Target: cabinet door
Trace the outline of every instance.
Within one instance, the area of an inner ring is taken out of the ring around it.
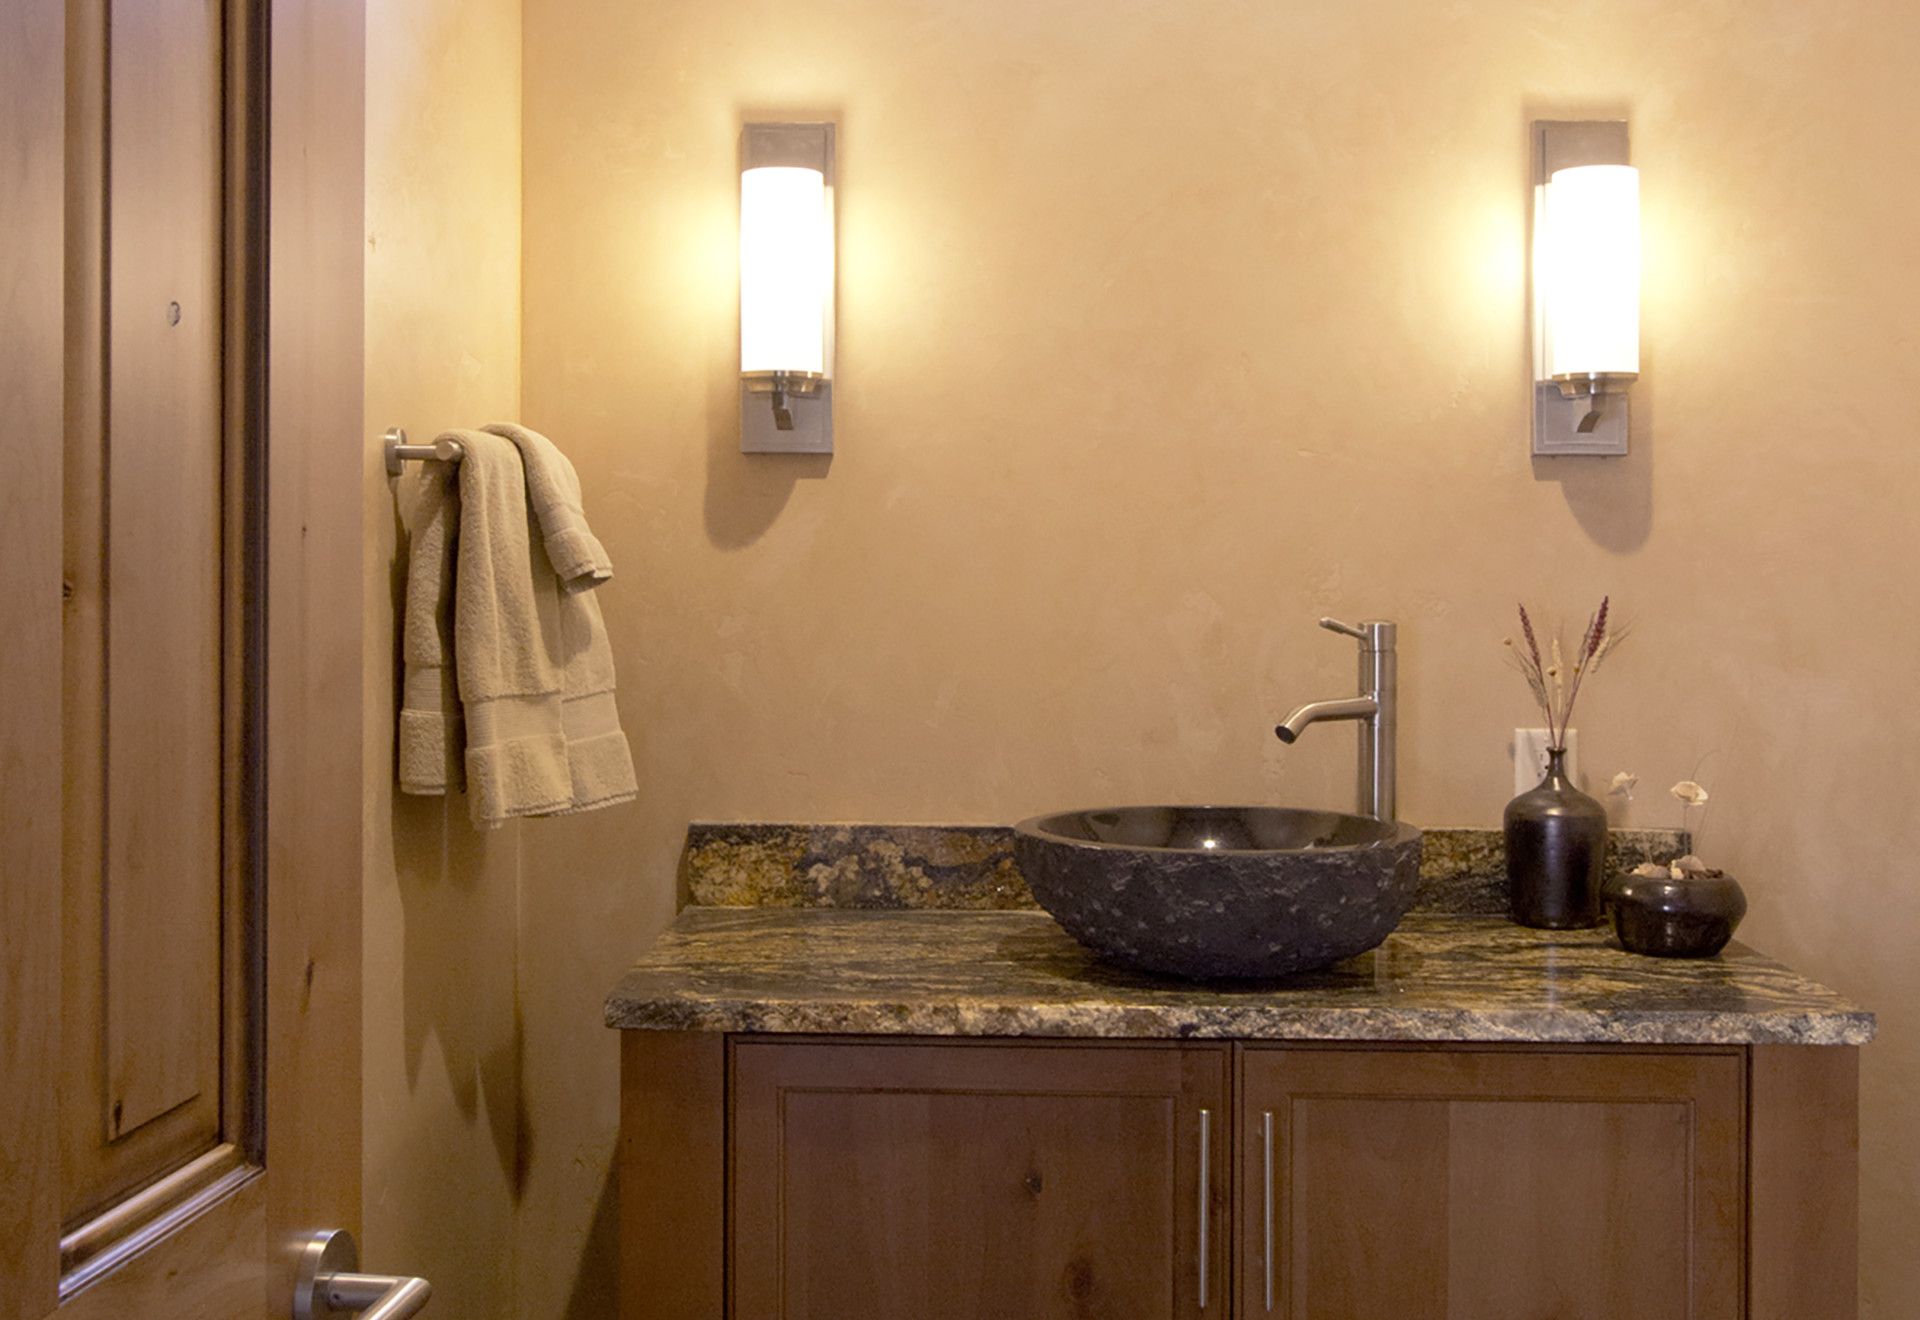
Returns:
[[[1403,1049],[1249,1048],[1243,1053],[1240,1121],[1240,1316],[1294,1320],[1544,1320],[1737,1320],[1742,1313],[1745,1073],[1739,1053],[1626,1053]]]
[[[734,1046],[731,1069],[729,1274],[733,1316],[741,1320],[1044,1320],[1099,1316],[1103,1320],[1198,1319],[1226,1314],[1229,1047],[1224,1046],[1045,1044],[786,1043],[746,1040]]]

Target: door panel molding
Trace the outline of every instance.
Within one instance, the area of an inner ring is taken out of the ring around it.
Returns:
[[[60,1239],[62,1297],[71,1296],[193,1220],[262,1172],[257,1164],[250,1163],[238,1147],[226,1142],[117,1204]]]
[[[106,197],[106,593],[105,1082],[103,1127],[110,1142],[194,1101],[201,1117],[184,1135],[204,1143],[217,1136],[220,1060],[220,930],[222,763],[223,449],[252,438],[223,426],[223,155],[224,19],[221,0],[108,0]]]
[[[219,926],[236,858],[224,857],[217,829],[237,760],[222,756],[221,690],[238,684],[239,669],[216,652],[223,611],[244,609],[245,595],[216,596],[222,569],[214,548],[246,523],[246,507],[219,508],[222,451],[240,463],[250,431],[221,413],[222,323],[228,319],[219,261],[228,233],[217,208],[222,191],[246,186],[245,158],[224,159],[220,121],[245,109],[220,103],[226,60],[213,41],[227,24],[246,25],[241,4],[230,19],[186,0],[108,20],[127,0],[68,0],[66,55],[65,601],[63,719],[62,1220],[70,1229],[218,1143],[225,1121],[219,1079],[247,1068],[221,1051],[239,1039],[220,1020],[222,948],[241,933]],[[183,669],[152,659],[181,645],[198,653],[184,704],[136,698],[134,690]],[[165,581],[191,567],[193,603],[177,611]],[[163,307],[182,299],[181,324],[169,326]],[[155,818],[171,816],[176,787],[180,817],[154,833]],[[128,50],[115,66],[108,32]],[[123,415],[111,434],[110,394]],[[198,748],[175,762],[174,741]],[[187,183],[181,200],[166,195],[175,180]],[[169,30],[156,35],[150,20],[168,16]]]
[[[266,1179],[256,1176],[200,1208],[184,1224],[156,1240],[62,1304],[58,1320],[187,1320],[264,1320],[269,1314],[261,1305],[270,1264],[263,1237]]]

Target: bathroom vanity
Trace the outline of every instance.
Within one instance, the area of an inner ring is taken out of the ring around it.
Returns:
[[[700,834],[689,845],[692,896],[758,906],[692,905],[607,998],[606,1022],[622,1031],[621,1302],[625,1320],[1027,1317],[1403,1317],[1822,1320],[1855,1314],[1857,1048],[1873,1034],[1872,1016],[1741,945],[1708,962],[1653,961],[1622,952],[1605,933],[1526,931],[1486,911],[1490,841],[1469,831],[1430,839],[1428,898],[1379,949],[1326,971],[1267,985],[1189,984],[1111,969],[1026,905],[990,831],[848,839],[849,859],[817,830],[790,838]]]

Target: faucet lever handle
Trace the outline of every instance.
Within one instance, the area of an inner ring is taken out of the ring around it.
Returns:
[[[1368,640],[1369,634],[1365,629],[1345,623],[1330,617],[1321,617],[1318,622],[1320,627],[1326,630],[1342,634],[1351,638],[1362,641]]]

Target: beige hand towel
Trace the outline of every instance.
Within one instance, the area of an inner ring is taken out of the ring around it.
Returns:
[[[510,423],[492,423],[483,428],[486,432],[512,441],[521,453],[530,507],[539,526],[549,561],[561,582],[568,587],[591,586],[612,577],[612,566],[603,546],[587,527],[583,508],[581,487],[574,467],[544,435]]]
[[[465,451],[459,464],[460,514],[454,582],[453,653],[467,740],[464,756],[470,813],[476,824],[495,825],[512,817],[556,813],[572,806],[572,783],[563,723],[564,645],[560,621],[560,586],[543,553],[537,553],[521,458],[512,442],[482,431],[447,432]]]
[[[456,764],[462,722],[466,738],[464,762],[470,812],[476,824],[492,827],[514,817],[574,813],[631,799],[637,792],[631,754],[615,709],[612,655],[597,601],[589,588],[611,573],[604,551],[583,523],[572,468],[542,437],[538,442],[559,462],[542,477],[554,522],[541,527],[519,444],[490,430],[446,432],[463,446],[455,496],[451,481],[441,490],[437,516],[430,500],[422,499],[408,584],[407,698],[402,718],[402,778],[409,791],[435,792],[432,768]],[[459,701],[432,718],[433,700],[445,693],[447,595],[451,595],[451,654]],[[434,563],[435,549],[452,537],[452,579]],[[551,558],[556,544],[575,572],[566,590]],[[535,538],[544,532],[544,553],[534,552]]]
[[[633,799],[637,793],[637,781],[628,741],[621,728],[614,696],[615,678],[611,649],[596,594],[590,590],[561,590],[559,604],[562,640],[565,651],[562,716],[571,776],[572,801],[554,814],[572,814]]]
[[[419,795],[440,795],[463,788],[460,749],[464,745],[452,652],[454,553],[459,516],[457,476],[453,466],[439,462],[424,463],[405,516],[409,539],[408,566],[402,623],[403,688],[398,724],[399,779],[402,792]]]

